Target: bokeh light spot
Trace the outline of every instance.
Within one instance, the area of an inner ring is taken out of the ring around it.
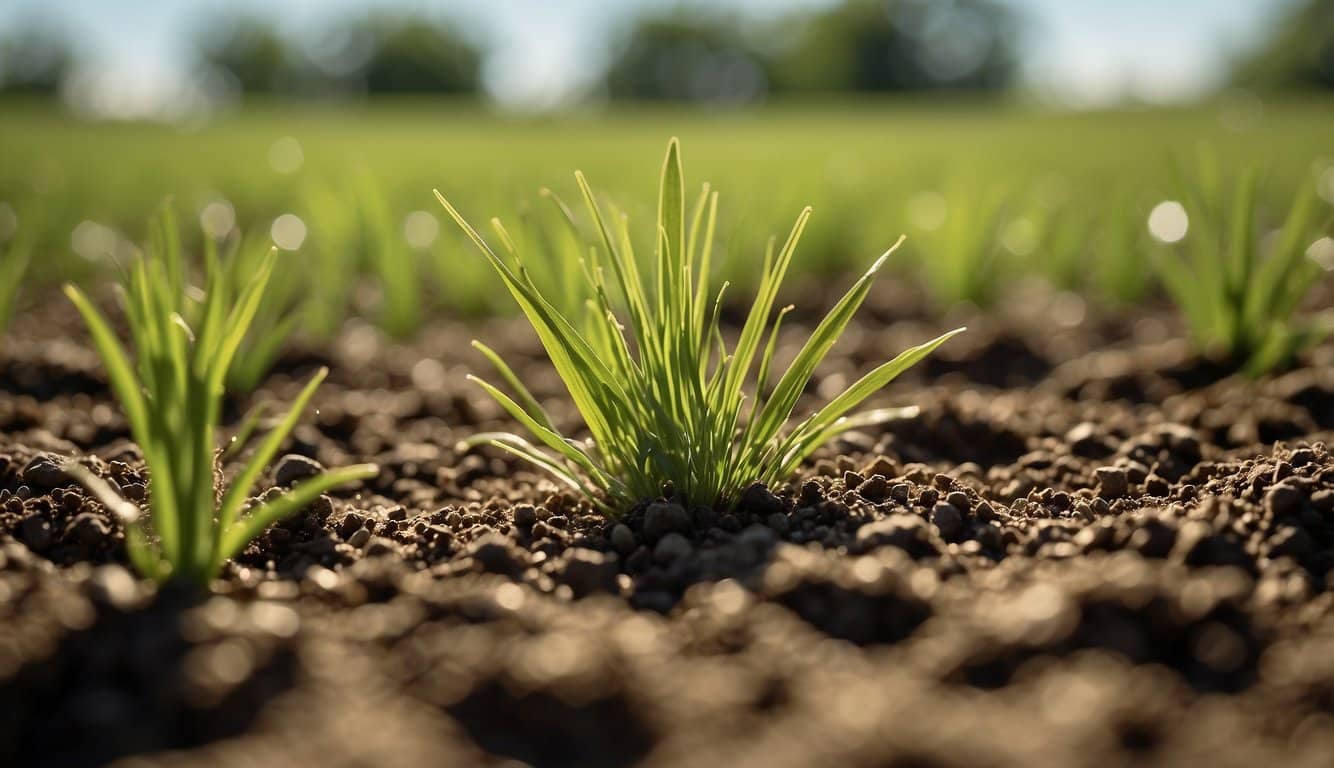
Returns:
[[[278,173],[286,175],[298,171],[304,163],[304,155],[301,145],[294,137],[286,136],[275,140],[268,150],[268,161],[272,169]]]
[[[275,218],[271,228],[271,236],[275,245],[282,250],[293,251],[301,247],[307,235],[307,229],[305,223],[296,215],[288,213]]]
[[[440,228],[438,219],[432,214],[426,211],[417,210],[409,213],[405,218],[403,226],[404,238],[411,247],[418,249],[425,249],[431,246],[438,237]]]
[[[200,214],[200,220],[201,226],[207,235],[216,239],[224,238],[232,231],[236,223],[235,209],[227,200],[215,200],[204,206]]]
[[[1178,201],[1168,200],[1160,203],[1153,208],[1148,218],[1148,228],[1151,235],[1160,242],[1167,243],[1175,243],[1181,241],[1187,233],[1189,228],[1189,218],[1185,209]]]

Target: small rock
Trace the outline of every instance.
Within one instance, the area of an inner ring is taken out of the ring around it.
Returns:
[[[1318,491],[1312,494],[1310,500],[1314,509],[1326,514],[1334,513],[1334,490],[1327,489]]]
[[[777,542],[778,537],[772,529],[763,525],[755,524],[747,527],[741,532],[737,539],[740,544],[756,551],[764,551]]]
[[[373,537],[366,549],[366,555],[371,557],[386,555],[396,552],[397,545],[393,540],[383,537],[377,536]]]
[[[1317,544],[1305,530],[1297,527],[1283,527],[1278,530],[1270,540],[1269,557],[1289,556],[1297,559],[1310,554],[1317,548]]]
[[[1168,556],[1175,544],[1178,532],[1174,526],[1162,520],[1154,518],[1149,518],[1142,521],[1138,527],[1131,533],[1127,543],[1129,547],[1137,551],[1146,558],[1164,558]]]
[[[690,555],[694,549],[687,538],[679,533],[673,532],[665,535],[656,545],[653,552],[654,558],[660,562],[670,562]]]
[[[524,565],[516,556],[507,539],[497,534],[491,534],[472,541],[468,546],[467,553],[480,568],[487,572],[504,575],[514,575],[524,570]]]
[[[843,476],[844,487],[848,490],[857,490],[864,481],[863,476],[854,471],[846,471]]]
[[[892,500],[900,504],[907,505],[910,495],[910,486],[906,483],[896,483],[890,488],[889,495]]]
[[[1076,455],[1091,458],[1101,455],[1105,455],[1106,447],[1098,426],[1090,422],[1083,422],[1070,429],[1064,436],[1070,447],[1071,452]]]
[[[718,520],[718,514],[716,510],[708,506],[697,506],[693,509],[691,514],[695,528],[702,531],[705,531],[715,526]]]
[[[89,548],[94,548],[102,546],[110,535],[110,529],[104,520],[96,514],[89,512],[84,512],[76,516],[67,526],[65,532],[65,538],[70,539]]]
[[[354,548],[360,549],[369,542],[372,534],[366,527],[362,527],[357,530],[348,538],[347,543]]]
[[[1123,497],[1128,491],[1128,479],[1126,471],[1117,467],[1106,466],[1095,469],[1095,473],[1099,486],[1099,495],[1109,500]]]
[[[22,520],[17,527],[17,538],[33,551],[39,553],[43,553],[50,548],[53,542],[53,536],[50,524],[43,516],[32,514]]]
[[[636,549],[637,543],[634,535],[630,528],[622,523],[618,523],[613,526],[610,535],[610,540],[613,548],[622,555],[628,555]]]
[[[940,497],[939,490],[933,487],[927,487],[922,489],[919,495],[919,505],[929,508],[934,506]]]
[[[688,532],[691,527],[691,519],[685,508],[678,504],[658,502],[649,505],[645,512],[643,522],[643,534],[650,541],[656,541],[671,532]]]
[[[1167,497],[1170,493],[1170,485],[1166,479],[1156,474],[1150,474],[1145,480],[1145,493],[1150,496],[1162,498]]]
[[[961,511],[951,503],[943,502],[935,505],[932,511],[931,520],[936,527],[942,539],[949,541],[954,541],[962,530],[964,521]]]
[[[53,455],[43,453],[35,456],[26,464],[21,473],[22,482],[34,488],[41,489],[50,489],[69,484],[71,480],[64,470],[62,461]]]
[[[770,491],[764,484],[756,482],[748,486],[742,494],[740,500],[740,507],[759,517],[766,517],[771,514],[785,512],[786,508],[782,500]]]
[[[893,546],[902,549],[915,556],[925,555],[934,552],[935,548],[930,541],[930,535],[925,520],[913,514],[901,513],[862,526],[857,532],[856,540],[859,548],[864,552],[882,546]]]
[[[325,470],[321,464],[313,459],[297,454],[288,454],[280,459],[274,471],[274,484],[283,487],[289,487],[298,482],[321,474]]]
[[[816,480],[808,480],[802,485],[800,494],[801,504],[808,507],[815,506],[824,500],[824,492],[822,487]]]
[[[617,559],[615,555],[582,548],[572,548],[563,553],[561,571],[563,582],[570,586],[576,598],[599,592],[613,593],[617,591]]]
[[[1281,483],[1272,487],[1265,496],[1264,502],[1266,511],[1274,517],[1284,517],[1296,514],[1301,508],[1304,499],[1301,491],[1290,485]]]
[[[1315,452],[1309,448],[1300,448],[1292,452],[1289,462],[1293,468],[1300,468],[1314,461],[1316,458]]]
[[[785,534],[789,531],[790,525],[789,520],[787,515],[782,513],[775,513],[770,515],[766,519],[766,525],[774,531],[780,534]]]
[[[537,521],[537,516],[535,508],[530,505],[524,504],[515,508],[513,514],[514,524],[517,528],[526,530],[531,529]]]
[[[98,567],[93,573],[88,585],[93,596],[100,601],[123,610],[127,609],[135,599],[137,591],[135,578],[129,571],[119,565],[109,564]]]
[[[967,493],[960,491],[953,491],[947,494],[945,501],[962,513],[967,513],[971,507],[971,503]]]
[[[888,492],[888,482],[884,476],[877,474],[868,479],[858,487],[858,492],[861,496],[869,501],[876,502],[882,501],[886,496]]]

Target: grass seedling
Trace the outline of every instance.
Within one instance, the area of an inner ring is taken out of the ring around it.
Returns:
[[[538,445],[512,432],[477,435],[466,444],[489,443],[534,463],[581,492],[609,514],[662,492],[666,483],[688,503],[728,507],[750,481],[771,483],[786,477],[819,446],[844,430],[893,418],[903,409],[883,409],[848,417],[847,413],[962,328],[910,349],[878,367],[794,427],[786,428],[802,392],[867,295],[889,253],[882,255],[829,312],[775,383],[770,380],[781,319],[791,307],[774,312],[776,297],[811,209],[803,209],[782,249],[768,248],[754,301],[735,345],[728,349],[719,325],[726,282],[716,294],[709,283],[718,195],[705,186],[687,219],[678,141],[669,142],[661,176],[654,262],[646,278],[633,251],[626,218],[614,209],[608,217],[581,173],[575,176],[598,237],[582,264],[592,320],[574,323],[538,288],[502,225],[491,222],[509,257],[501,257],[437,190],[438,200],[486,257],[531,322],[592,436],[585,443],[565,437],[509,365],[484,344],[474,342],[516,394],[514,398],[480,378],[476,382],[537,439]]]
[[[1300,304],[1322,274],[1322,268],[1305,254],[1321,228],[1316,225],[1319,201],[1312,190],[1302,187],[1279,230],[1266,238],[1258,235],[1255,173],[1246,173],[1235,186],[1230,206],[1220,177],[1206,168],[1199,183],[1189,186],[1184,208],[1174,208],[1170,202],[1158,207],[1148,223],[1156,239],[1168,242],[1156,264],[1161,282],[1185,318],[1195,347],[1202,353],[1231,368],[1255,377],[1288,365],[1297,353],[1317,342],[1334,328],[1334,314],[1328,311],[1310,318],[1297,315]]]
[[[178,311],[183,265],[153,255],[174,251],[153,249],[127,269],[119,287],[137,361],[134,365],[103,316],[79,288],[66,284],[65,291],[82,316],[150,473],[150,514],[146,520],[138,507],[117,495],[108,484],[73,462],[68,470],[125,523],[127,555],[142,575],[161,582],[169,579],[204,587],[218,574],[224,563],[272,523],[302,508],[325,490],[375,475],[376,466],[360,465],[334,470],[303,482],[290,491],[247,508],[250,494],[265,466],[273,459],[326,374],[323,369],[310,380],[280,423],[265,437],[225,491],[220,488],[215,434],[221,408],[226,374],[259,308],[275,264],[276,252],[268,251],[251,276],[237,291],[215,256],[209,253],[197,327],[192,328]]]
[[[304,309],[313,303],[305,277],[311,269],[292,256],[275,262],[264,296],[240,348],[228,368],[225,384],[230,391],[249,394],[260,384],[275,364],[304,317]],[[275,250],[266,233],[264,236],[234,237],[223,245],[221,256],[215,252],[219,244],[210,238],[205,238],[205,260],[216,259],[228,274],[228,285],[241,285],[248,276],[255,274]],[[192,321],[197,319],[199,305],[193,305]]]

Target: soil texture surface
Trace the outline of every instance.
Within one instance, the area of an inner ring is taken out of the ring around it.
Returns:
[[[57,300],[15,319],[0,360],[0,765],[291,766],[963,766],[1272,765],[1325,767],[1334,764],[1334,368],[1334,344],[1311,350],[1294,369],[1256,381],[1227,375],[1191,354],[1166,311],[1102,314],[1071,296],[1038,293],[983,321],[891,386],[870,405],[917,404],[919,414],[834,440],[786,484],[748,487],[734,509],[691,508],[665,492],[609,520],[531,468],[490,449],[462,452],[457,441],[478,431],[516,428],[463,374],[486,367],[466,343],[475,335],[500,351],[566,428],[579,423],[531,332],[518,320],[432,325],[413,344],[390,344],[368,326],[352,324],[327,349],[292,351],[255,395],[229,404],[229,429],[254,401],[288,402],[321,363],[332,373],[264,484],[287,485],[322,467],[377,461],[380,477],[322,498],[251,543],[205,596],[151,586],[128,570],[119,523],[60,469],[73,456],[134,499],[145,499],[147,474],[74,313]],[[930,320],[910,293],[878,289],[809,391],[808,407],[906,346],[956,324]],[[778,356],[790,358],[819,316],[792,314]],[[799,307],[828,307],[828,295],[794,296]]]

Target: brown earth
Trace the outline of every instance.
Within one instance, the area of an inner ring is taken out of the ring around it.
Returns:
[[[327,353],[293,352],[255,398],[286,401],[319,363],[333,371],[273,475],[286,481],[319,464],[378,461],[380,478],[321,500],[252,543],[207,596],[155,589],[127,571],[118,523],[59,471],[57,457],[76,456],[135,498],[144,495],[144,472],[81,331],[59,301],[20,317],[10,332],[0,375],[0,765],[171,765],[906,766],[1334,765],[1334,452],[1334,344],[1313,350],[1297,369],[1256,382],[1228,377],[1190,355],[1165,311],[1103,315],[1071,297],[1036,293],[984,321],[891,387],[877,403],[918,403],[919,416],[841,438],[787,485],[748,489],[736,510],[689,509],[661,497],[608,521],[537,473],[490,450],[460,456],[453,447],[461,436],[510,424],[462,375],[482,367],[466,343],[476,333],[502,352],[567,426],[576,420],[522,322],[431,326],[414,345],[388,345],[369,327],[352,324]],[[826,394],[858,371],[951,324],[929,321],[911,294],[885,287],[842,343],[810,394]],[[790,322],[792,345],[814,318]],[[827,306],[827,297],[797,296],[800,306]]]

